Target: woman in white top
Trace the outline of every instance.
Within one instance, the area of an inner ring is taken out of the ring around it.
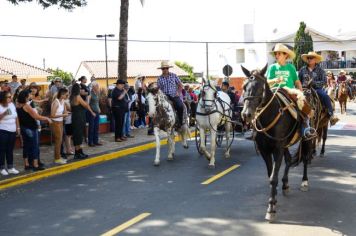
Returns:
[[[0,94],[0,154],[0,173],[5,176],[9,174],[17,174],[20,172],[14,168],[13,163],[13,152],[16,140],[16,133],[19,132],[19,121],[18,123],[16,108],[12,102],[12,98],[10,92],[2,91]],[[6,159],[7,169],[5,169],[5,161]]]
[[[51,116],[52,122],[53,120],[52,126],[54,137],[55,148],[54,155],[54,162],[58,164],[65,164],[66,160],[62,158],[60,153],[63,135],[63,118],[68,116],[68,114],[66,110],[65,101],[63,101],[67,98],[68,90],[65,88],[60,88],[55,99],[53,101],[51,107]]]

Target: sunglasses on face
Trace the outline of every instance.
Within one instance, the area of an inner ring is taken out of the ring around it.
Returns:
[[[311,60],[315,58],[313,57],[307,57],[307,60]]]
[[[162,70],[168,70],[170,68],[162,68]]]

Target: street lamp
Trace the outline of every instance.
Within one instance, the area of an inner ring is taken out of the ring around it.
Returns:
[[[96,35],[97,38],[104,38],[105,44],[105,56],[106,72],[106,82],[107,88],[109,87],[108,82],[108,67],[107,52],[107,37],[115,37],[115,35],[113,34],[104,34],[102,35]]]

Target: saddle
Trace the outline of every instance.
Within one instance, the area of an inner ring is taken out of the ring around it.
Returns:
[[[298,116],[298,111],[303,118],[307,117],[311,117],[315,114],[313,114],[313,110],[310,104],[306,101],[302,92],[292,89],[279,88],[276,92],[277,97],[281,100],[284,105],[288,107],[288,110],[295,120]],[[292,102],[295,105],[291,105]]]

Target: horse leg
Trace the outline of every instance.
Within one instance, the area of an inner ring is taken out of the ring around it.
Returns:
[[[284,152],[285,166],[284,174],[282,179],[283,185],[282,187],[283,195],[287,195],[289,192],[290,188],[288,182],[288,177],[291,161],[292,158],[288,148],[286,148]]]
[[[174,131],[173,129],[169,129],[167,130],[168,142],[168,156],[167,160],[170,161],[174,159],[175,144],[174,137]]]
[[[154,127],[154,132],[156,143],[156,154],[154,162],[154,166],[159,166],[160,164],[160,144],[159,129],[158,127]]]
[[[210,169],[214,169],[215,167],[215,159],[216,143],[216,138],[217,132],[216,134],[217,127],[213,127],[211,131],[211,147],[210,154],[211,152],[210,156],[211,155],[210,161],[208,167]]]
[[[207,159],[208,160],[210,161],[211,157],[211,156],[206,149],[205,138],[206,140],[205,130],[206,129],[202,128],[200,130],[199,128],[200,140],[200,150],[204,155]]]
[[[309,160],[311,155],[310,150],[310,146],[312,145],[310,141],[310,140],[308,141],[302,141],[302,153],[301,153],[303,160],[303,174],[302,181],[301,185],[300,190],[304,192],[308,191],[308,178],[307,174],[308,160]]]
[[[189,146],[188,145],[187,140],[189,136],[188,134],[189,130],[189,129],[187,125],[188,124],[183,124],[185,125],[182,125],[180,134],[181,136],[183,147],[186,149],[188,149]]]
[[[227,122],[225,125],[225,129],[226,143],[225,158],[230,158],[230,151],[231,147],[230,142],[230,135],[231,129],[232,127],[230,122]]]
[[[271,189],[268,207],[265,219],[269,221],[269,222],[273,222],[276,218],[276,204],[277,202],[276,198],[277,192],[278,178],[278,174],[281,164],[284,152],[284,148],[280,148],[280,150],[275,151],[273,154],[274,159],[273,166],[272,174],[270,177],[270,181]]]
[[[324,157],[325,149],[325,143],[327,138],[328,126],[324,126],[326,127],[323,127],[323,132],[322,141],[322,145],[320,153],[320,157]]]

